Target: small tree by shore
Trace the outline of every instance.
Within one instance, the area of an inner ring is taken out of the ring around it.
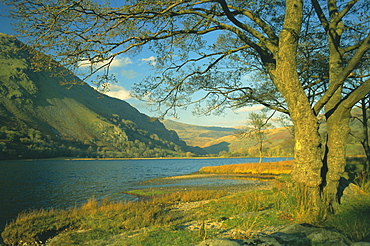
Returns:
[[[237,131],[236,135],[241,138],[245,138],[246,137],[255,139],[258,143],[259,157],[259,163],[262,163],[263,157],[263,147],[266,139],[266,135],[265,130],[266,130],[272,126],[272,124],[268,122],[270,118],[271,118],[273,114],[269,116],[267,114],[268,109],[266,108],[260,111],[260,113],[252,112],[249,114],[248,119],[246,123],[246,127],[242,128],[241,130]]]

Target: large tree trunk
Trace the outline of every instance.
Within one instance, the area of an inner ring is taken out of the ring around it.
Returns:
[[[302,15],[302,2],[299,0],[286,0],[286,14],[284,26],[280,34],[279,50],[276,55],[276,69],[270,73],[276,86],[285,99],[289,108],[290,116],[294,125],[295,150],[293,171],[291,176],[300,194],[300,200],[304,210],[313,217],[319,216],[322,211],[320,192],[320,186],[322,182],[321,176],[322,162],[321,140],[318,130],[318,119],[314,112],[300,83],[296,63],[298,38],[300,30]]]
[[[318,130],[318,124],[317,117],[307,107],[305,111],[304,109],[298,114],[291,117],[294,124],[295,134],[294,163],[293,170],[291,176],[300,193],[301,209],[311,210],[307,212],[312,216],[312,220],[315,221],[326,214],[325,208],[322,205],[320,193],[320,189],[322,182],[321,172],[323,164],[321,159],[322,155],[321,142],[320,136]]]

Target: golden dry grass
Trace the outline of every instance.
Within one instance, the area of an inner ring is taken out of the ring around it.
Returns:
[[[236,174],[271,174],[275,175],[282,174],[290,174],[292,167],[293,161],[282,161],[278,162],[274,162],[256,163],[250,163],[236,164],[217,166],[209,166],[201,168],[200,171],[202,173],[224,173],[231,174],[229,173]]]

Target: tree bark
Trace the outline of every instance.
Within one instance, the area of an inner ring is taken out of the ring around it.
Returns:
[[[323,161],[324,166],[322,175],[323,179],[322,190],[323,197],[325,197],[328,208],[332,210],[336,207],[334,206],[339,203],[340,199],[340,194],[338,191],[339,182],[345,170],[346,161],[345,156],[346,150],[347,140],[350,130],[349,126],[350,114],[350,109],[346,109],[338,109],[327,117],[327,139],[325,151]]]
[[[295,140],[294,153],[294,164],[291,176],[300,193],[302,204],[306,208],[310,210],[312,215],[317,215],[321,214],[321,209],[320,186],[322,182],[321,176],[322,160],[321,141],[318,129],[318,119],[313,110],[301,85],[297,71],[296,57],[297,47],[302,18],[302,2],[299,0],[286,0],[286,13],[284,26],[279,37],[279,49],[276,58],[276,70],[270,72],[277,88],[286,100],[294,127],[294,136]]]
[[[367,111],[369,107],[368,106],[366,101],[368,100],[367,98],[363,98],[361,101],[362,121],[361,119],[362,125],[362,129],[363,139],[361,142],[362,145],[366,156],[366,158],[364,166],[364,170],[365,174],[369,174],[370,170],[370,149],[369,142],[368,123],[368,118]]]

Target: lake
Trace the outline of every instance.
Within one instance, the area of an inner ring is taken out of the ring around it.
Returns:
[[[122,160],[22,160],[0,161],[0,232],[3,230],[6,222],[15,218],[18,213],[26,210],[44,208],[67,208],[84,203],[90,198],[94,197],[98,200],[105,198],[118,201],[131,200],[135,198],[122,192],[145,187],[141,182],[150,179],[188,174],[198,171],[202,167],[230,164],[258,162],[259,158],[212,158],[206,159],[202,158],[196,159],[144,159]],[[247,180],[237,180],[206,179],[197,181],[196,185],[216,185],[222,182],[251,182]],[[192,185],[189,180],[182,180],[173,185]],[[284,160],[284,158],[265,158],[264,161],[275,161]]]

